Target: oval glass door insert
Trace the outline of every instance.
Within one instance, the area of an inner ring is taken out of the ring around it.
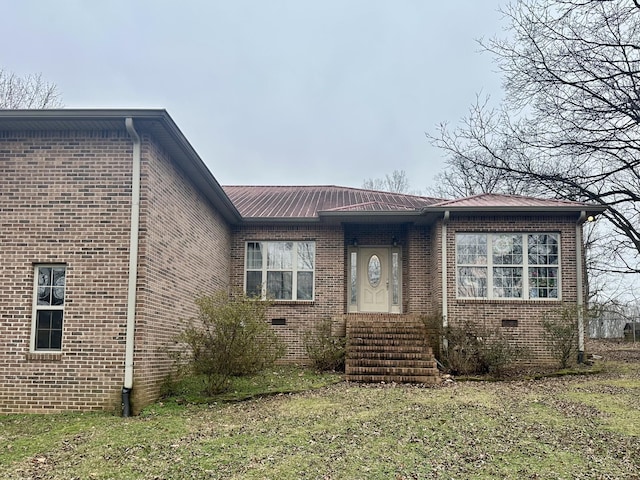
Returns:
[[[381,272],[381,264],[378,256],[374,254],[370,258],[368,264],[368,279],[369,283],[372,288],[376,288],[380,284]]]

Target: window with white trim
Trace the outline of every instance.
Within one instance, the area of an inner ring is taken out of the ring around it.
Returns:
[[[265,299],[302,301],[300,300],[314,300],[315,241],[263,241],[261,242],[247,242],[246,246],[245,267],[245,291],[247,295]]]
[[[35,267],[32,337],[32,351],[60,351],[62,346],[62,338],[65,296],[65,287],[66,267],[62,265],[39,265]]]
[[[497,233],[493,234],[477,233],[457,233],[456,238],[456,264],[457,298],[494,299],[558,299],[560,295],[559,233]]]

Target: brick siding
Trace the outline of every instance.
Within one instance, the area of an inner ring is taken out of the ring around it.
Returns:
[[[131,196],[132,142],[125,130],[90,132],[0,133],[0,238],[3,287],[0,291],[0,364],[0,413],[76,410],[119,410],[124,373]],[[342,317],[347,311],[348,248],[356,238],[359,246],[390,246],[395,238],[402,254],[402,313],[438,317],[442,308],[441,222],[431,226],[409,225],[246,224],[230,228],[214,206],[196,189],[177,164],[149,135],[142,134],[140,241],[134,363],[134,412],[155,399],[172,366],[166,349],[178,348],[174,340],[184,321],[196,316],[195,295],[244,286],[245,242],[250,241],[316,241],[315,292],[313,301],[277,302],[268,310],[268,320],[284,319],[286,324],[271,326],[289,346],[284,362],[307,362],[302,340],[305,332],[324,320]],[[448,322],[459,326],[469,319],[491,328],[499,328],[516,343],[529,348],[531,362],[552,361],[542,339],[542,316],[555,315],[558,307],[575,306],[577,299],[575,216],[502,216],[467,217],[453,214],[447,225],[447,270]],[[548,301],[470,300],[456,298],[455,236],[457,232],[559,232],[561,241],[561,299]],[[67,267],[63,338],[61,353],[30,353],[34,273],[36,264],[63,264]],[[518,320],[518,327],[502,327],[502,320]]]
[[[344,236],[341,226],[248,226],[236,227],[233,232],[233,239],[231,251],[231,284],[234,289],[243,289],[245,244],[248,241],[316,241],[315,290],[314,301],[286,302],[275,302],[268,312],[268,321],[285,318],[286,325],[272,325],[273,330],[287,343],[287,352],[283,360],[285,362],[304,362],[306,358],[303,343],[304,333],[322,321],[345,313],[345,259]]]
[[[549,318],[558,318],[560,308],[575,308],[577,301],[576,255],[576,216],[557,217],[521,216],[516,217],[492,216],[474,217],[452,216],[447,228],[447,273],[448,319],[450,326],[461,326],[467,321],[479,323],[489,330],[498,329],[515,344],[527,349],[521,363],[544,364],[554,361],[543,339],[542,321],[545,316]],[[474,233],[488,232],[547,233],[560,233],[560,276],[561,300],[481,300],[457,299],[456,291],[455,237],[457,232]],[[502,327],[502,320],[517,320],[517,327]]]
[[[174,338],[182,328],[183,322],[197,316],[197,309],[194,302],[195,295],[228,289],[230,265],[229,254],[231,244],[229,227],[217,211],[193,185],[176,164],[151,138],[145,135],[143,140],[141,174],[142,180],[138,290],[135,343],[133,405],[134,412],[157,398],[161,385],[172,370],[173,363],[166,351],[178,348]]]
[[[1,230],[3,282],[0,333],[0,412],[47,412],[69,410],[119,410],[124,374],[131,198],[132,142],[125,130],[104,132],[2,133],[0,154]],[[230,229],[212,205],[196,190],[171,158],[149,137],[144,134],[142,153],[141,218],[134,363],[134,413],[157,397],[161,385],[173,365],[166,352],[181,327],[181,321],[195,316],[195,294],[228,288]],[[34,264],[66,264],[67,270],[62,349],[61,353],[30,353],[34,272]]]
[[[0,168],[1,214],[0,237],[3,286],[0,290],[0,363],[3,367],[0,373],[0,412],[114,409],[120,404],[119,394],[123,379],[124,327],[126,322],[129,227],[131,199],[131,141],[124,130],[109,132],[0,133]],[[59,263],[67,265],[62,353],[30,353],[34,275],[34,264]]]
[[[286,324],[271,327],[286,341],[288,347],[284,362],[308,362],[302,340],[305,332],[325,319],[339,317],[346,313],[347,297],[346,281],[348,261],[347,256],[348,248],[356,238],[359,246],[390,246],[394,237],[402,251],[403,313],[429,313],[433,310],[430,293],[431,281],[429,270],[430,231],[428,227],[417,227],[405,225],[366,225],[327,226],[320,225],[292,226],[243,226],[234,228],[231,261],[231,283],[234,288],[243,289],[245,244],[249,241],[316,240],[315,299],[311,302],[275,302],[268,312],[268,321],[285,318]]]

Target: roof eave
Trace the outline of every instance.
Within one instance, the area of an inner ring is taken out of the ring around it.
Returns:
[[[243,217],[241,223],[246,224],[277,224],[281,224],[285,223],[290,224],[294,223],[297,224],[302,223],[306,224],[315,223],[319,223],[320,219],[317,217]]]
[[[189,166],[185,169],[194,183],[204,192],[213,204],[223,215],[227,221],[233,224],[239,223],[242,219],[241,215],[221,186],[192,146],[166,111],[164,111],[163,120],[167,129],[179,147],[185,154],[184,158],[189,162]]]
[[[324,221],[328,223],[376,223],[382,221],[389,223],[398,223],[415,222],[421,220],[421,211],[414,211],[356,211],[350,212],[324,211],[318,212],[319,217]]]
[[[87,122],[88,120],[99,121],[117,120],[129,117],[136,119],[171,120],[168,112],[164,109],[18,109],[14,110],[0,110],[0,129],[14,131],[26,129],[37,130],[33,126],[42,125],[38,128],[53,130],[56,121],[78,121],[77,129],[83,129],[82,122]]]
[[[584,204],[586,205],[548,206],[500,206],[468,207],[454,206],[448,207],[444,206],[436,207],[426,207],[422,210],[422,214],[451,212],[471,214],[472,215],[481,215],[486,213],[527,214],[560,214],[585,212],[589,214],[597,214],[605,211],[606,207],[602,206],[592,205]]]
[[[171,154],[189,177],[227,221],[233,224],[241,222],[241,215],[197,153],[165,109],[51,109],[49,110],[0,110],[0,131],[20,131],[57,130],[73,126],[79,130],[88,129],[95,129],[96,125],[88,126],[88,122],[109,122],[104,128],[113,128],[120,127],[124,129],[125,118],[132,118],[136,129],[141,132],[148,131],[158,137],[158,126],[168,135],[169,143],[164,137],[156,138]],[[65,122],[63,128],[60,122]]]

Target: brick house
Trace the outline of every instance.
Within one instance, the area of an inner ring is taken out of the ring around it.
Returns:
[[[3,280],[0,322],[0,412],[84,410],[119,410],[123,392],[131,395],[134,412],[155,399],[172,365],[164,350],[180,329],[180,320],[195,316],[195,294],[240,287],[250,294],[275,299],[268,320],[289,346],[284,361],[305,362],[302,334],[320,322],[330,318],[339,334],[348,334],[350,354],[346,373],[356,380],[395,379],[426,382],[435,372],[430,348],[399,358],[387,352],[401,335],[424,338],[417,318],[432,315],[454,325],[469,319],[504,330],[517,343],[530,347],[537,362],[550,359],[541,340],[540,318],[564,306],[582,306],[586,293],[582,245],[582,223],[603,209],[581,203],[487,194],[448,202],[433,198],[331,186],[273,187],[239,186],[221,187],[165,110],[0,111],[0,240]],[[375,368],[373,360],[356,354],[365,338],[386,337]]]

